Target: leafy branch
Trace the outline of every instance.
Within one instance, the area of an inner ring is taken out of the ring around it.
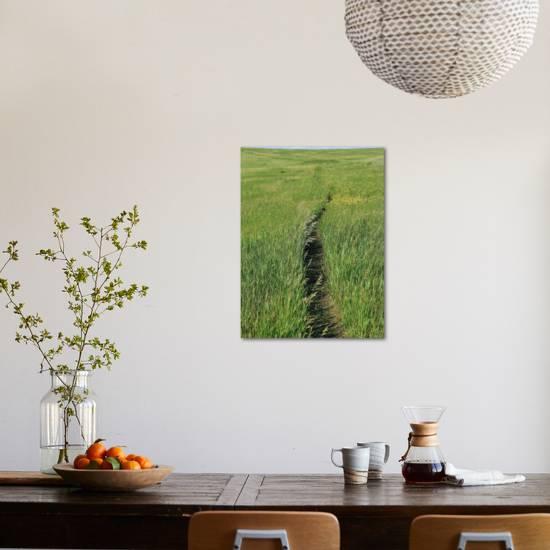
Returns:
[[[109,339],[90,335],[96,322],[108,312],[122,308],[128,301],[147,295],[148,286],[135,283],[125,284],[117,273],[122,267],[122,257],[128,249],[147,250],[147,241],[133,239],[133,233],[140,220],[138,209],[135,205],[131,210],[119,213],[106,226],[98,226],[88,217],[81,217],[80,225],[91,238],[95,246],[82,252],[80,261],[66,252],[65,235],[70,228],[61,218],[59,208],[52,208],[54,247],[42,249],[36,254],[48,262],[60,262],[65,279],[63,289],[67,299],[67,306],[73,317],[74,333],[69,334],[59,331],[54,335],[44,325],[43,318],[38,314],[27,314],[24,303],[16,299],[21,287],[19,281],[10,281],[1,275],[10,263],[19,260],[18,241],[10,241],[2,253],[4,261],[0,261],[0,292],[7,298],[6,308],[10,309],[18,318],[19,322],[15,338],[17,342],[36,347],[41,358],[39,372],[49,372],[59,380],[60,384],[55,390],[59,399],[58,404],[63,409],[64,427],[64,446],[59,460],[68,461],[68,428],[71,417],[75,417],[80,426],[77,406],[86,398],[86,392],[78,390],[76,373],[83,370],[110,369],[114,361],[121,357],[116,344]],[[67,382],[65,375],[73,374],[72,381]]]

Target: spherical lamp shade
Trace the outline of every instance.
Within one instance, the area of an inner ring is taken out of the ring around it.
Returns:
[[[346,34],[365,65],[377,76],[386,82],[406,92],[433,98],[458,97],[475,91],[499,79],[519,60],[533,42],[538,16],[538,0],[346,0]]]

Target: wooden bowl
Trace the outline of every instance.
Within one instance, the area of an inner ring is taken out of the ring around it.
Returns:
[[[84,489],[96,491],[117,492],[133,491],[158,484],[173,471],[173,467],[167,466],[156,466],[150,469],[136,470],[97,470],[75,469],[72,465],[54,465],[53,468],[67,483],[78,486]]]

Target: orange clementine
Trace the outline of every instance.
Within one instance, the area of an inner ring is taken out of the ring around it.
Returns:
[[[125,460],[126,458],[125,454],[123,450],[120,446],[116,446],[118,447],[111,447],[106,453],[106,457],[109,457],[116,458],[120,461],[121,460]]]
[[[89,465],[90,461],[89,459],[85,457],[81,457],[77,462],[76,460],[75,467],[77,469],[85,469]]]
[[[73,462],[73,467],[76,468],[77,468],[76,463],[82,458],[87,458],[85,454],[80,454],[76,456]]]
[[[127,470],[140,470],[141,468],[139,462],[130,460],[131,461],[125,461],[122,465],[122,469]]]
[[[101,466],[102,469],[111,470],[117,470],[121,468],[121,465],[118,459],[111,457],[106,457]]]
[[[137,455],[136,455],[132,453],[129,454],[125,456],[126,460],[135,460]]]
[[[104,462],[102,458],[92,458],[94,459],[89,459],[89,463],[87,467],[89,469],[99,469],[102,465],[103,461]]]
[[[133,459],[140,464],[141,469],[148,469],[152,468],[153,465],[151,461],[147,457],[143,456],[137,456]]]
[[[98,439],[87,449],[86,456],[90,459],[99,458],[103,459],[105,455],[106,451],[105,445],[102,444],[103,439]]]

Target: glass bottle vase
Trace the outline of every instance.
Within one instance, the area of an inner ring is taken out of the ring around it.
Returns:
[[[89,371],[71,371],[67,374],[51,373],[51,388],[43,397],[40,404],[41,414],[40,449],[41,455],[41,471],[45,473],[54,474],[53,465],[60,463],[72,463],[76,455],[84,453],[86,449],[96,438],[96,403],[88,386]],[[69,390],[73,400],[68,401],[66,397]]]

